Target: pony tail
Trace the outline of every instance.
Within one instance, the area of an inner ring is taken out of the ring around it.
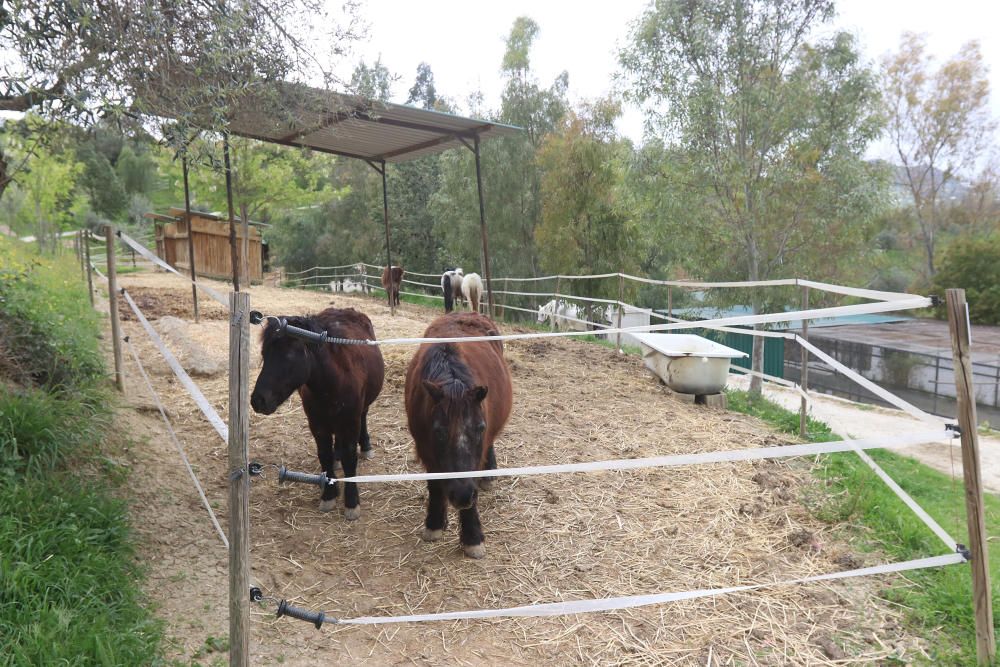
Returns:
[[[451,275],[445,274],[442,281],[442,286],[444,298],[444,304],[445,312],[448,313],[452,312],[454,307],[454,296],[451,281]]]

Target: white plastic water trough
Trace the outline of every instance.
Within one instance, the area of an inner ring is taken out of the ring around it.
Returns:
[[[671,390],[680,393],[701,395],[718,393],[725,387],[731,359],[749,356],[745,353],[725,346],[700,336],[688,334],[638,333],[632,335],[641,343],[645,366],[658,375]]]

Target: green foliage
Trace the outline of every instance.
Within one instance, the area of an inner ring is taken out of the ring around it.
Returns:
[[[92,209],[98,214],[111,221],[118,221],[125,213],[128,202],[126,191],[107,157],[92,144],[84,143],[78,147],[78,157],[84,166],[80,181],[81,185],[88,192]]]
[[[0,372],[22,383],[32,383],[56,390],[76,391],[95,382],[104,370],[97,344],[96,331],[97,315],[90,307],[75,263],[43,259],[19,242],[0,235]]]
[[[946,288],[964,288],[969,305],[970,320],[977,324],[1000,324],[1000,236],[992,236],[987,238],[977,239],[956,239],[948,248],[933,281],[934,291],[942,297]],[[943,305],[937,309],[939,317],[947,317]]]
[[[636,251],[639,241],[638,230],[627,210],[624,182],[625,167],[630,145],[615,138],[613,123],[621,111],[615,103],[605,100],[584,109],[581,117],[570,112],[560,130],[547,136],[537,154],[536,160],[542,171],[542,220],[535,233],[543,270],[548,273],[571,273],[575,271],[590,274],[635,270]],[[591,280],[581,284],[586,290],[598,284]],[[592,289],[583,296],[598,296]],[[616,293],[617,286],[606,285]]]
[[[0,665],[146,665],[156,660],[161,626],[143,606],[125,502],[112,497],[114,477],[99,471],[111,420],[103,364],[97,348],[98,320],[89,304],[74,263],[41,259],[21,243],[0,237],[0,408],[0,572]]]
[[[156,163],[151,156],[148,150],[138,144],[134,145],[125,145],[121,151],[115,166],[118,179],[127,195],[147,195],[154,189],[156,175]]]
[[[815,473],[827,486],[820,496],[807,499],[817,518],[836,524],[845,524],[854,541],[862,550],[885,553],[883,560],[907,560],[941,553],[942,546],[939,540],[857,456],[850,452],[818,457]],[[971,580],[966,567],[957,565],[908,573],[906,578],[883,589],[880,594],[903,609],[912,632],[928,640],[930,660],[916,664],[961,666],[975,664],[976,656]],[[964,541],[967,536],[964,490],[961,480],[951,479],[910,458],[889,451],[876,450],[869,453],[883,469],[957,540]],[[798,415],[764,399],[752,399],[746,392],[729,390],[729,409],[753,415],[787,433],[798,433]],[[987,493],[984,498],[986,525],[995,526],[1000,520],[1000,497]],[[826,424],[809,420],[809,441],[825,441],[837,439]],[[989,561],[994,599],[1000,594],[1000,555],[994,551]],[[1000,630],[1000,619],[995,618],[996,627]]]

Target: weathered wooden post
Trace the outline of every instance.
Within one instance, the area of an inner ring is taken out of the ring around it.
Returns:
[[[557,276],[555,290],[553,294],[553,311],[550,315],[550,327],[551,331],[556,331],[556,326],[557,316],[559,308],[559,298],[561,282],[561,276]]]
[[[800,383],[801,388],[804,392],[808,392],[808,367],[809,353],[805,346],[800,346],[801,350],[801,360]],[[807,411],[808,407],[806,397],[802,395],[800,405],[800,437],[804,439],[807,434]],[[803,286],[802,290],[802,311],[808,310],[809,298],[809,286]],[[802,338],[808,342],[808,319],[802,319]]]
[[[987,538],[985,523],[976,411],[976,400],[970,353],[971,337],[966,297],[964,289],[947,289],[946,301],[953,354],[959,428],[961,432],[961,447],[971,562],[977,653],[979,665],[993,664],[996,657],[996,646],[994,634]]]
[[[192,285],[193,310],[194,314],[195,322],[199,323],[199,310],[196,269],[195,264],[195,254],[193,242],[193,233],[190,200],[189,177],[189,171],[186,156],[182,157],[182,171],[184,192],[185,208],[185,219],[187,228],[188,240],[188,251]]]
[[[616,328],[621,330],[622,322],[622,318],[624,307],[624,277],[623,273],[618,273],[618,300],[617,309]],[[622,351],[621,342],[621,332],[619,331],[616,335],[616,349],[620,352]]]
[[[672,290],[672,286],[668,285],[667,292],[667,311],[668,319],[673,317],[673,307]],[[667,321],[671,321],[670,319]]]
[[[115,371],[115,383],[118,391],[124,391],[124,369],[121,345],[120,326],[118,307],[118,291],[116,277],[116,260],[115,251],[116,231],[114,225],[106,225],[104,229],[106,245],[109,310],[111,325],[112,340]]]
[[[247,292],[231,292],[229,299],[230,313],[229,358],[229,412],[228,451],[229,513],[228,521],[229,549],[229,608],[230,630],[230,667],[246,667],[249,663],[250,596],[249,556],[249,502],[250,476],[248,472],[249,402],[249,332],[250,298]]]
[[[81,273],[81,280],[85,275],[85,269],[83,253],[82,235],[83,231],[82,229],[77,231],[74,241],[74,247],[76,254],[78,264],[79,262]]]
[[[95,305],[93,288],[92,267],[90,252],[90,237],[89,228],[84,231],[84,243],[85,259],[89,298],[92,308]]]
[[[223,150],[229,229],[230,251],[233,284],[235,291],[240,292],[240,262],[234,213],[232,172],[229,145],[229,132],[224,132],[223,137]]]

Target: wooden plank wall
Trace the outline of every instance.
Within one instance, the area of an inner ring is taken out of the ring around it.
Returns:
[[[195,260],[198,275],[212,278],[231,279],[232,269],[228,222],[192,213],[192,220]],[[157,251],[165,261],[179,270],[189,271],[187,244],[188,232],[183,210],[171,209],[171,215],[180,219],[176,222],[157,224]],[[263,262],[260,230],[251,225],[249,244],[250,277],[252,282],[261,282],[263,278]],[[237,219],[237,241],[242,245],[243,231]]]

